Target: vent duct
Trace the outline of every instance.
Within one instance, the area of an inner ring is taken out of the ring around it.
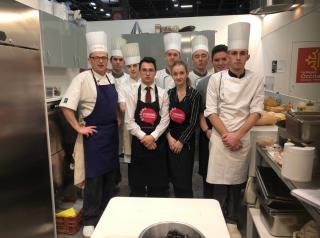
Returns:
[[[301,5],[304,3],[304,0],[251,0],[250,5],[250,13],[260,15],[265,14],[269,14],[292,10]]]

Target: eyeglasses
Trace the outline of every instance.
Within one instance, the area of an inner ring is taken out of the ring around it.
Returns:
[[[95,57],[91,57],[89,58],[96,62],[99,62],[100,60],[103,61],[107,61],[108,59],[108,57],[106,56],[98,57],[100,56],[93,56]]]
[[[146,73],[151,73],[155,72],[155,69],[147,69],[143,68],[142,67],[141,72]]]

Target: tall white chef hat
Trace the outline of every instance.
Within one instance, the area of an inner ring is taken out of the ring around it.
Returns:
[[[181,50],[181,35],[178,33],[167,33],[169,34],[165,34],[163,40],[164,38],[164,44],[165,52],[166,52],[171,49],[176,50],[180,52]]]
[[[111,56],[116,56],[123,57],[122,51],[121,50],[121,46],[125,45],[126,44],[126,40],[120,37],[115,37],[111,39]]]
[[[202,35],[197,35],[199,36],[195,36],[192,40],[191,42],[192,48],[192,55],[195,51],[200,50],[204,50],[208,52],[208,40],[206,36]]]
[[[93,52],[100,51],[101,51],[107,52],[107,34],[103,31],[99,31],[95,32],[90,32],[86,33],[86,38],[89,51],[89,54]]]
[[[246,22],[237,22],[239,23],[234,23],[229,25],[228,28],[228,50],[239,49],[247,49],[248,51],[249,46],[250,26],[250,24]]]
[[[137,43],[130,43],[123,45],[121,48],[123,55],[123,56],[125,60],[125,64],[128,65],[136,64],[140,62],[140,57],[139,44]]]

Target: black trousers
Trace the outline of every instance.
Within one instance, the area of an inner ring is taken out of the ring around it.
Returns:
[[[241,190],[245,187],[245,183],[241,183],[243,184],[232,185],[214,184],[213,191],[213,198],[219,201],[226,223],[237,224],[239,219],[238,218],[241,199]]]
[[[179,154],[175,154],[170,150],[168,154],[169,166],[170,181],[172,182],[174,190],[175,197],[180,198],[192,198],[193,196],[192,182],[192,178],[194,162],[194,149],[195,147],[193,139],[190,144],[185,144]]]
[[[84,195],[83,208],[84,212],[83,223],[86,226],[91,225],[95,226],[98,222],[100,218],[110,199],[112,198],[115,185],[116,178],[117,168],[98,177],[91,178],[87,178],[85,181]]]
[[[168,197],[168,186],[164,185],[165,186],[160,186],[152,185],[154,186],[148,185],[138,185],[131,181],[133,180],[132,164],[128,164],[128,180],[130,191],[130,196],[133,197],[146,197],[144,196],[151,197]]]
[[[206,177],[203,177],[203,198],[205,198],[212,199],[213,195],[214,187],[214,185],[206,182]]]

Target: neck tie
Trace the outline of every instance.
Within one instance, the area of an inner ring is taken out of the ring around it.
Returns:
[[[151,87],[146,87],[145,90],[147,91],[146,94],[145,99],[145,103],[151,103],[151,91],[150,93]]]

